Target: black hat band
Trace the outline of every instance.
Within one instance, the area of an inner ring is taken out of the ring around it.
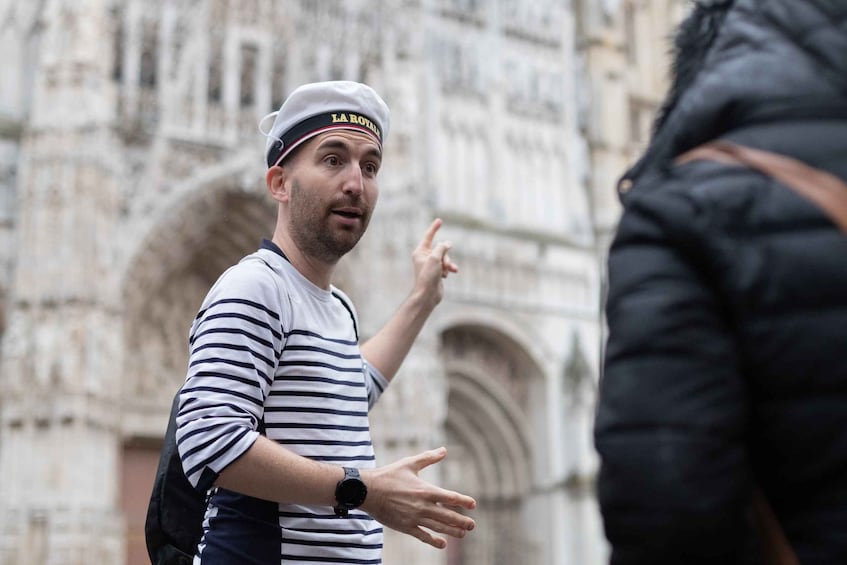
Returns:
[[[279,140],[275,141],[267,155],[267,164],[269,168],[277,165],[288,152],[307,138],[318,133],[322,130],[340,128],[360,130],[372,136],[382,146],[382,133],[375,121],[361,113],[346,111],[335,111],[313,116],[302,121],[283,133]]]

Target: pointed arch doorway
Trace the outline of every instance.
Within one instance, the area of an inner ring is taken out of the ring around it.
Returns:
[[[442,333],[442,355],[448,382],[448,408],[444,426],[449,456],[445,462],[443,483],[446,488],[469,494],[477,500],[479,506],[472,512],[478,526],[472,534],[461,540],[449,540],[447,553],[447,565],[510,565],[516,563],[538,563],[543,551],[543,535],[532,522],[532,487],[546,456],[538,447],[544,441],[544,385],[541,371],[517,342],[496,330],[480,326],[459,326]]]
[[[173,396],[184,380],[187,365],[189,328],[206,293],[223,271],[257,248],[262,238],[272,236],[277,209],[260,182],[244,185],[244,171],[240,170],[196,185],[151,223],[151,227],[127,269],[123,291],[125,308],[123,389],[121,396],[123,446],[121,456],[121,504],[125,526],[125,563],[129,565],[149,563],[144,540],[144,521],[168,414]]]

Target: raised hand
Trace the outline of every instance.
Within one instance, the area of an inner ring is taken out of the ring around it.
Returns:
[[[412,254],[412,258],[415,271],[415,284],[417,289],[423,292],[433,300],[434,304],[438,304],[443,297],[444,292],[442,279],[446,278],[449,274],[458,272],[458,266],[449,259],[448,252],[452,245],[450,242],[440,242],[433,248],[434,237],[443,223],[441,219],[435,219],[427,230],[423,238]]]
[[[435,486],[421,479],[417,474],[423,469],[441,461],[446,457],[447,451],[444,447],[402,459],[390,465],[361,472],[368,489],[368,496],[362,508],[383,525],[412,536],[436,548],[443,549],[447,543],[443,537],[433,535],[430,531],[458,538],[463,537],[476,526],[474,520],[457,510],[473,510],[477,504],[473,498]]]

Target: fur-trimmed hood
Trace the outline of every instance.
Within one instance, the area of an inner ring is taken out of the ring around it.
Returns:
[[[649,171],[668,167],[674,157],[693,147],[751,123],[772,122],[798,115],[840,118],[847,120],[847,0],[700,0],[678,31],[674,45],[675,54],[671,89],[657,119],[651,143],[643,158],[623,178],[635,181]]]

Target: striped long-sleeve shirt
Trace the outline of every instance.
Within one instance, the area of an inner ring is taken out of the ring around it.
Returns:
[[[191,328],[189,370],[181,393],[176,435],[183,466],[189,481],[202,491],[211,488],[221,470],[248,450],[260,433],[298,454],[320,462],[368,469],[375,465],[367,414],[388,382],[362,359],[358,344],[355,313],[347,297],[337,289],[325,290],[314,285],[293,268],[273,243],[265,241],[261,249],[224,273],[210,290]],[[213,487],[204,525],[204,536],[194,563],[298,564],[329,563],[381,564],[382,527],[362,511],[352,511],[348,518],[336,518],[332,508],[271,503]]]

